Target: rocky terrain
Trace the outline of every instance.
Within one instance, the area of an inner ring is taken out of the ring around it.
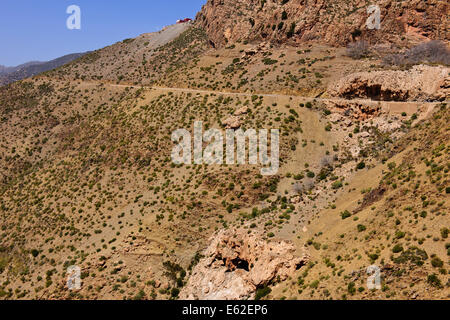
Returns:
[[[355,73],[342,78],[327,90],[331,96],[336,96],[349,99],[362,98],[384,101],[445,101],[450,95],[450,84],[448,76],[450,69],[442,67],[433,67],[420,65],[406,71],[391,71],[367,72]]]
[[[442,14],[447,4],[441,1],[381,2],[385,26],[380,32],[353,32],[365,24],[365,1],[208,1],[193,23],[178,24],[100,49],[57,69],[0,88],[0,299],[445,299],[449,299],[449,184],[450,154],[448,125],[449,67],[446,63],[448,42]],[[183,127],[191,133],[196,121],[202,121],[205,129],[280,129],[280,168],[274,176],[261,176],[259,165],[236,165],[176,164],[171,161],[172,132]],[[408,63],[386,63],[388,57],[424,50],[431,52],[430,57],[408,59]],[[66,286],[69,266],[80,266],[81,290],[71,290]],[[376,265],[381,273],[381,289],[367,288],[367,267]],[[342,45],[363,38],[370,42],[357,54]],[[282,33],[295,21],[295,29],[289,35]],[[439,37],[439,45],[421,40]],[[284,23],[277,33],[280,18]]]
[[[293,44],[313,40],[321,40],[329,44],[339,46],[346,45],[359,37],[375,43],[384,42],[401,43],[403,37],[408,36],[417,39],[445,39],[449,37],[447,23],[448,5],[446,1],[434,0],[425,2],[418,0],[393,1],[385,0],[377,2],[381,10],[381,22],[382,28],[378,30],[368,30],[365,26],[368,17],[367,8],[371,3],[365,0],[336,1],[318,0],[208,0],[196,18],[196,23],[204,28],[212,44],[216,47],[220,47],[242,41],[268,41],[276,43],[289,43]]]
[[[262,288],[273,282],[276,278],[282,281],[286,279],[308,262],[308,256],[304,253],[302,257],[298,257],[295,248],[291,243],[281,241],[268,243],[262,239],[263,235],[258,233],[248,234],[242,230],[230,229],[219,233],[213,237],[211,243],[203,254],[207,257],[194,267],[191,277],[180,295],[181,299],[219,300],[234,299],[249,299],[253,296],[257,288]]]

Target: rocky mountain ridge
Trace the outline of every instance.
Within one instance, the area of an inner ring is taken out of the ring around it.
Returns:
[[[74,53],[57,58],[50,61],[44,62],[36,61],[25,63],[15,67],[8,67],[0,66],[0,85],[6,85],[12,82],[18,81],[26,78],[34,76],[43,72],[51,70],[59,67],[77,59],[83,56],[86,53]]]
[[[275,43],[298,43],[310,40],[319,40],[335,46],[345,45],[359,38],[363,38],[373,42],[379,41],[395,43],[401,42],[406,39],[418,40],[435,39],[449,39],[449,34],[447,24],[448,2],[438,0],[426,1],[391,1],[385,0],[376,2],[380,6],[381,30],[368,30],[366,23],[368,17],[367,8],[374,3],[364,0],[337,1],[319,0],[208,0],[196,17],[196,23],[205,29],[210,39],[211,46],[220,47],[232,44],[238,41],[269,41]]]

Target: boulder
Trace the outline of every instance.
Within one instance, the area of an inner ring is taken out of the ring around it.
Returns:
[[[226,119],[222,121],[222,125],[227,129],[236,129],[240,128],[241,125],[240,118],[236,116],[231,116]]]

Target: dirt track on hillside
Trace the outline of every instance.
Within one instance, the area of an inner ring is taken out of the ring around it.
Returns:
[[[441,102],[433,102],[411,101],[382,101],[367,99],[355,99],[333,98],[320,98],[301,96],[293,95],[277,94],[273,93],[269,94],[265,93],[255,93],[233,92],[216,91],[185,88],[158,87],[138,86],[134,85],[114,84],[110,84],[110,86],[114,87],[127,88],[125,87],[134,88],[140,88],[157,90],[164,91],[170,91],[185,92],[205,94],[230,95],[233,96],[245,96],[250,97],[254,95],[265,97],[282,98],[294,98],[308,100],[313,100],[321,102],[336,102],[340,103],[347,102],[351,102],[363,104],[369,104],[387,103],[391,105],[435,105]]]

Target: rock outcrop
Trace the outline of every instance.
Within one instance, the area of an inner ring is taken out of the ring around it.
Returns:
[[[230,300],[251,298],[257,289],[271,283],[276,279],[285,280],[306,263],[308,258],[306,254],[301,257],[297,257],[292,243],[283,241],[267,241],[262,239],[262,235],[257,233],[248,234],[246,230],[231,229],[221,231],[211,239],[211,243],[204,253],[204,258],[195,266],[186,286],[180,293],[180,299],[199,299],[204,300],[221,299]]]
[[[362,103],[351,101],[344,100],[340,101],[327,101],[326,104],[328,109],[332,111],[337,113],[332,115],[330,118],[332,123],[336,120],[332,119],[338,116],[338,114],[342,114],[344,119],[350,123],[352,119],[353,120],[361,121],[379,116],[382,110],[381,106],[378,104],[374,104]]]
[[[372,42],[379,41],[397,42],[404,37],[420,40],[429,39],[448,39],[447,19],[448,9],[448,2],[440,0],[407,0],[399,1],[383,0],[375,2],[381,7],[381,30],[368,30],[365,25],[368,18],[367,8],[371,4],[364,0],[238,0],[208,0],[196,17],[196,23],[205,29],[213,46],[219,47],[239,41],[269,41],[275,43],[292,42],[292,43],[318,39],[333,45],[344,45],[352,41],[357,37],[361,37]]]
[[[241,125],[240,117],[232,115],[234,116],[231,116],[222,121],[222,125],[227,129],[238,129]]]
[[[393,71],[363,72],[352,74],[341,79],[336,83],[332,84],[328,89],[328,94],[334,97],[340,97],[348,99],[360,98],[384,101],[442,101],[446,99],[450,96],[450,79],[449,75],[450,69],[445,67],[435,67],[421,65],[413,67],[411,70],[403,71]]]

